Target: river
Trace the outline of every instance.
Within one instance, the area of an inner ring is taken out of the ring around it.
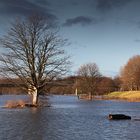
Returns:
[[[74,96],[52,96],[48,98],[50,103],[51,103],[51,107],[45,107],[34,109],[36,108],[14,109],[10,109],[0,108],[0,140],[139,140],[140,136],[140,121],[134,119],[140,118],[140,103],[136,102],[135,103],[131,102],[116,101],[106,100],[101,100],[89,101],[79,100]],[[132,116],[132,120],[110,121],[107,117],[109,113],[121,113]],[[3,106],[6,100],[17,98],[27,98],[24,96],[8,96],[2,95],[4,96],[0,96],[0,106]]]

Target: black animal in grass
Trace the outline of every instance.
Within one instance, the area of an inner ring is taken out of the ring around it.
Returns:
[[[131,117],[123,114],[109,114],[108,119],[111,120],[131,120]]]

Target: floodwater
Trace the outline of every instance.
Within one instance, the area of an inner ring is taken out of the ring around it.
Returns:
[[[53,96],[49,97],[50,104],[51,102],[51,107],[45,107],[34,109],[36,108],[14,109],[8,109],[0,108],[0,140],[140,140],[140,121],[134,119],[140,119],[140,103],[136,103],[119,101],[107,101],[103,100],[89,101],[79,100],[73,96]],[[128,120],[112,121],[108,120],[107,117],[109,113],[121,113],[132,116],[132,120]],[[0,96],[0,106],[3,106],[6,100],[12,99],[16,98],[13,96]],[[15,97],[18,98],[27,98],[22,96]]]

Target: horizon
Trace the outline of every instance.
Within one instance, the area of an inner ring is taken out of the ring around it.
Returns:
[[[0,15],[1,19],[0,28],[0,36],[6,33],[10,22],[16,17],[23,17],[28,16],[33,13],[39,13],[47,17],[51,20],[58,23],[61,27],[60,31],[60,35],[65,38],[67,38],[70,44],[68,48],[66,48],[67,53],[71,55],[71,61],[74,62],[72,68],[72,73],[78,70],[81,65],[88,63],[96,63],[98,66],[100,71],[104,76],[108,76],[113,77],[118,75],[120,71],[121,67],[125,65],[129,59],[135,55],[140,55],[140,19],[139,14],[140,10],[139,8],[140,4],[140,0],[79,0],[74,0],[70,1],[66,0],[62,0],[58,2],[57,0],[26,0],[22,1],[12,0],[13,1],[5,0],[0,1],[1,10]]]

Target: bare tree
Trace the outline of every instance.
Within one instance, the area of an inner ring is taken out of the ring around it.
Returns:
[[[78,89],[81,93],[85,92],[83,93],[89,94],[91,99],[92,99],[92,96],[95,95],[96,95],[96,91],[98,83],[100,79],[101,75],[99,71],[98,66],[94,63],[87,63],[89,64],[85,64],[80,67],[77,73],[78,73],[78,77],[79,77],[77,82],[77,86],[80,88]]]
[[[66,41],[59,36],[57,28],[52,27],[50,23],[44,18],[40,16],[34,15],[23,19],[18,19],[13,23],[12,24],[10,29],[7,33],[7,35],[4,35],[1,39],[2,46],[4,50],[4,52],[0,57],[0,66],[1,72],[4,76],[9,77],[17,77],[21,80],[25,87],[27,92],[33,95],[33,104],[38,104],[38,97],[42,92],[43,94],[44,90],[48,83],[49,83],[55,78],[63,75],[68,71],[69,61],[69,57],[65,52],[63,46],[65,45]]]
[[[138,55],[137,55],[133,57],[129,59],[129,60],[126,65],[122,68],[121,72],[120,76],[121,75],[120,77],[122,81],[122,88],[125,90],[140,90],[140,56]]]

